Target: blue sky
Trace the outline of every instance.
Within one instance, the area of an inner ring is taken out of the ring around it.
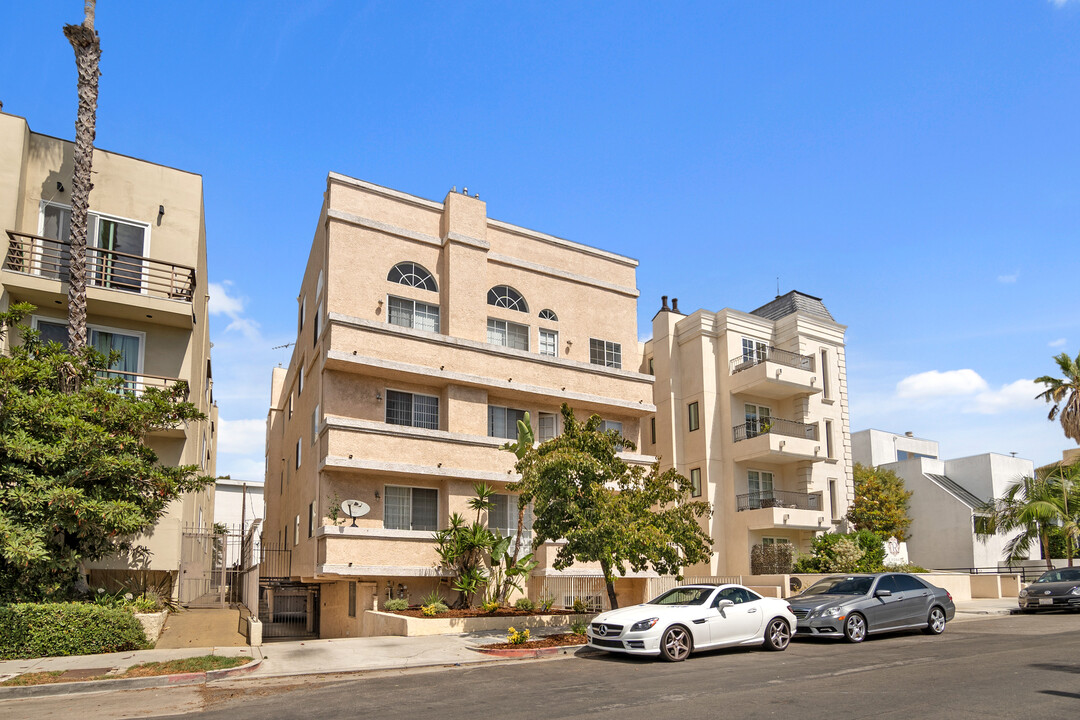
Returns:
[[[293,340],[299,275],[308,252],[329,170],[440,201],[453,184],[480,193],[493,217],[639,258],[639,329],[645,337],[662,293],[679,297],[681,309],[753,309],[790,288],[819,296],[847,330],[851,429],[873,427],[938,439],[945,457],[1013,451],[1044,464],[1072,445],[1047,417],[1031,378],[1053,372],[1052,354],[1080,351],[1080,122],[1080,0],[866,3],[479,3],[455,2],[102,2],[96,17],[103,48],[97,146],[201,173],[205,182],[216,392],[222,417],[218,472],[259,480],[271,367],[289,356],[273,347]],[[0,5],[0,101],[38,132],[72,138],[76,103],[74,62],[61,25],[81,20],[82,1]]]

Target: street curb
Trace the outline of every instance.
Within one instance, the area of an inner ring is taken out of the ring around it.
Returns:
[[[507,648],[489,648],[482,646],[471,647],[468,649],[485,654],[508,658],[534,658],[562,654],[571,654],[587,645],[583,643],[578,645],[572,645],[538,648],[511,649]]]
[[[20,698],[58,696],[76,694],[162,687],[175,687],[200,684],[253,672],[263,663],[262,657],[246,664],[233,668],[190,673],[184,673],[138,678],[125,678],[109,680],[75,681],[33,686],[0,687],[0,701]]]

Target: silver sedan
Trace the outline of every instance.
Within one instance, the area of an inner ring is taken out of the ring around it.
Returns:
[[[950,594],[944,589],[930,584],[918,577],[904,573],[878,573],[842,575],[822,579],[801,594],[788,600],[797,619],[797,634],[827,637],[842,637],[853,643],[861,642],[868,634],[920,628],[929,634],[940,634],[955,614],[955,607]]]

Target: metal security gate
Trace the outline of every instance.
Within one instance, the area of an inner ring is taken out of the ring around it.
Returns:
[[[260,586],[259,618],[262,623],[263,641],[276,640],[310,639],[319,637],[319,585],[271,582]]]
[[[239,526],[216,525],[213,529],[187,527],[182,531],[178,596],[179,603],[187,607],[218,608],[228,607],[230,603],[242,601],[242,585],[245,545],[251,543],[253,533],[249,533],[246,541]]]

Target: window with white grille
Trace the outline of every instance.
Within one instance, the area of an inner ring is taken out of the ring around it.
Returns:
[[[487,322],[487,337],[489,343],[521,350],[529,351],[529,330],[528,326],[493,318],[489,318]]]
[[[392,267],[386,279],[391,282],[435,292],[438,290],[436,282],[431,273],[419,264],[411,262],[402,262]]]
[[[401,326],[436,333],[440,332],[440,312],[438,306],[415,301],[408,299],[389,296],[388,322]]]
[[[539,329],[539,354],[557,357],[558,333],[550,330]]]

